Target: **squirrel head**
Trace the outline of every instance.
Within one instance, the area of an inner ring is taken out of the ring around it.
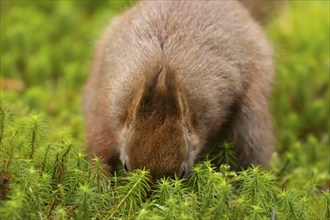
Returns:
[[[193,128],[193,113],[189,107],[186,97],[183,90],[180,86],[175,71],[168,66],[158,66],[153,74],[148,74],[145,80],[145,84],[141,86],[141,90],[138,94],[128,110],[122,137],[123,145],[121,157],[125,170],[128,172],[135,169],[148,169],[154,179],[165,177],[172,177],[176,176],[181,178],[186,175],[193,165],[198,151],[198,139]]]

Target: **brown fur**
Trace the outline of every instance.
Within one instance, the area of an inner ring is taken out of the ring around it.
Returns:
[[[258,22],[262,23],[262,24],[267,22],[274,14],[274,13],[286,3],[286,0],[239,0],[248,10],[253,18],[255,18]]]
[[[270,160],[272,149],[272,129],[268,106],[268,98],[273,72],[271,49],[259,26],[250,16],[244,7],[234,1],[145,1],[138,4],[112,22],[107,28],[98,44],[94,61],[86,87],[84,104],[87,134],[87,146],[89,157],[98,156],[113,169],[118,158],[131,170],[144,167],[150,170],[153,177],[180,175],[186,170],[190,170],[200,152],[208,148],[212,140],[218,144],[225,139],[231,141],[238,156],[238,165],[246,167],[253,163],[267,166]]]

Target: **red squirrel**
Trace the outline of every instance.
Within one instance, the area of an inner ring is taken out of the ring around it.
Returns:
[[[154,179],[173,176],[184,177],[193,166],[198,155],[225,140],[231,143],[237,155],[238,166],[245,168],[253,164],[259,164],[266,167],[271,159],[273,136],[271,119],[269,111],[269,95],[274,71],[272,57],[272,50],[258,23],[254,20],[245,7],[237,1],[142,1],[111,22],[97,44],[96,52],[84,94],[84,109],[86,121],[87,151],[90,158],[99,157],[107,167],[107,172],[112,172],[120,159],[126,171],[142,168],[148,169]]]

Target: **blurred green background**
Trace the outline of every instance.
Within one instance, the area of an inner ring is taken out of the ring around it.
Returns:
[[[81,106],[81,95],[85,79],[88,74],[92,58],[95,43],[105,25],[110,21],[112,17],[134,4],[134,1],[1,1],[1,105],[6,107],[10,112],[12,123],[17,123],[29,113],[34,112],[42,115],[48,126],[49,140],[55,140],[59,134],[65,133],[75,138],[82,150],[84,141],[83,120]],[[320,184],[329,184],[329,94],[329,1],[316,1],[290,1],[264,29],[274,47],[277,72],[273,88],[271,109],[273,114],[276,137],[276,149],[278,153],[274,153],[273,168],[276,172],[286,172],[286,179],[298,179],[290,183],[298,185],[307,179],[311,172],[319,174]]]

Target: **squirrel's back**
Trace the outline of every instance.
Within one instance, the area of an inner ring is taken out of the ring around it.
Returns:
[[[200,115],[207,120],[215,122],[215,118],[210,118],[213,111],[220,124],[221,117],[225,117],[226,110],[232,103],[232,98],[240,95],[247,72],[256,67],[256,62],[260,63],[265,66],[269,65],[270,70],[263,75],[269,74],[268,81],[271,79],[272,67],[271,59],[269,55],[271,50],[260,28],[253,20],[244,8],[236,2],[220,1],[211,1],[207,2],[199,1],[144,1],[118,18],[109,27],[99,45],[99,50],[103,51],[106,61],[103,65],[102,78],[111,85],[105,85],[111,91],[107,92],[112,95],[114,112],[120,111],[118,107],[126,108],[125,103],[140,87],[144,80],[145,74],[153,74],[152,67],[160,65],[170,65],[181,79],[180,84],[187,92],[194,108],[204,112],[208,109],[208,115]]]

